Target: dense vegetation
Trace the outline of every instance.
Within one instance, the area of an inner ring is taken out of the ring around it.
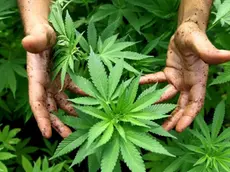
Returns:
[[[0,0],[0,71],[1,75],[0,86],[0,170],[4,172],[9,171],[43,172],[74,171],[86,171],[95,172],[99,170],[103,172],[116,172],[128,170],[135,172],[149,171],[153,172],[193,172],[202,171],[219,172],[230,172],[230,131],[229,127],[230,123],[230,93],[229,89],[230,73],[229,61],[222,65],[214,65],[210,67],[204,107],[191,126],[182,133],[166,132],[160,125],[175,107],[177,96],[166,103],[151,105],[157,101],[167,86],[163,84],[139,85],[139,79],[141,75],[155,72],[164,68],[168,43],[177,26],[177,12],[180,0],[113,0],[109,1],[99,0],[58,0],[53,4],[50,16],[50,21],[57,34],[57,43],[53,50],[53,70],[54,78],[59,72],[63,83],[67,73],[77,85],[89,96],[84,97],[67,92],[78,114],[78,118],[69,116],[60,110],[56,115],[65,123],[72,128],[73,133],[63,141],[58,135],[54,135],[50,140],[43,139],[34,120],[28,101],[28,91],[26,69],[26,56],[20,42],[23,37],[23,28],[15,0]],[[216,47],[230,50],[230,0],[215,0],[210,17],[207,35]]]

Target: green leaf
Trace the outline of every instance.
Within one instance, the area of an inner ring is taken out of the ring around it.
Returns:
[[[157,86],[157,83],[152,86],[146,89],[138,96],[137,100],[155,91]]]
[[[140,33],[140,23],[138,18],[137,13],[135,13],[130,10],[122,10],[123,13],[125,18],[126,18],[131,25],[132,26],[133,26],[135,30],[139,33]]]
[[[163,94],[167,87],[163,88],[165,89],[161,89],[153,92],[147,95],[142,97],[138,100],[132,105],[132,109],[131,112],[136,112],[141,110],[149,106],[154,103],[158,100],[159,100],[162,94]]]
[[[226,128],[228,129],[224,129],[224,131],[217,137],[216,142],[222,142],[222,141],[230,138],[230,128]]]
[[[142,54],[148,54],[158,45],[161,38],[162,37],[159,37],[151,41],[146,45],[142,51]]]
[[[122,120],[120,121],[129,122],[134,125],[143,127],[150,128],[149,126],[137,119],[133,118],[130,116],[126,116],[120,119]]]
[[[60,34],[65,35],[65,29],[64,22],[62,18],[62,10],[60,5],[56,3],[56,4],[52,6],[51,15],[50,13],[49,20],[52,24],[55,30]]]
[[[197,160],[194,165],[195,166],[202,164],[207,160],[207,157],[205,156],[203,156]]]
[[[114,172],[122,172],[121,165],[119,161],[118,160],[114,168]]]
[[[140,74],[137,78],[132,81],[128,89],[126,100],[126,104],[124,101],[124,104],[128,105],[132,105],[135,100],[137,93],[139,85],[140,78]]]
[[[49,168],[48,160],[47,157],[44,157],[44,158],[42,162],[42,170],[45,170]]]
[[[0,152],[0,161],[5,160],[6,160],[16,157],[16,155],[14,155],[8,152]]]
[[[210,139],[210,131],[207,124],[205,122],[203,118],[203,114],[202,116],[203,111],[203,109],[196,118],[195,121],[195,123],[196,121],[199,126],[204,136],[208,139]]]
[[[141,60],[146,59],[152,56],[149,56],[141,54],[135,52],[127,51],[117,51],[119,52],[111,53],[110,52],[109,57],[112,58],[119,58],[131,60]]]
[[[0,66],[4,68],[2,69],[6,75],[5,76],[7,79],[7,84],[12,92],[14,97],[15,97],[15,95],[17,87],[16,77],[14,71],[10,62],[6,62],[6,63],[2,65],[4,66]]]
[[[67,36],[71,41],[74,37],[75,32],[73,31],[75,31],[75,27],[71,17],[70,16],[68,11],[66,11],[65,24],[65,28]]]
[[[80,38],[79,43],[81,47],[85,52],[89,53],[90,52],[90,48],[86,40],[82,35],[84,34],[82,33],[81,35],[76,29],[76,36],[79,37],[80,35]]]
[[[207,141],[206,140],[206,139],[201,133],[196,130],[194,130],[188,129],[189,132],[194,136],[200,140],[203,145],[205,145]]]
[[[3,172],[8,172],[8,170],[6,166],[3,162],[0,161],[0,171]]]
[[[75,107],[81,111],[96,118],[104,120],[108,119],[107,113],[106,115],[103,111],[102,111],[96,108],[97,107],[85,106],[73,106]]]
[[[91,122],[90,124],[88,120],[87,122],[87,119],[73,117],[74,116],[68,116],[58,115],[58,117],[62,122],[71,127],[77,130],[82,129],[89,129],[91,126]],[[87,117],[89,117],[88,115]],[[78,114],[79,116],[79,113]]]
[[[131,117],[139,119],[150,120],[154,120],[164,118],[168,116],[164,115],[159,114],[161,115],[159,115],[155,113],[149,112],[151,111],[147,111],[143,110],[145,111],[140,111],[126,114],[126,117]]]
[[[81,145],[86,139],[87,139],[88,135],[87,133],[83,135],[82,135],[77,131],[73,133],[62,141],[58,146],[52,158],[50,159],[53,159],[57,157],[61,156],[70,152]]]
[[[33,170],[32,164],[30,162],[26,157],[22,155],[22,166],[25,171],[26,172],[32,172]]]
[[[112,46],[115,42],[118,36],[119,35],[114,35],[110,37],[105,40],[102,47],[102,51],[98,51],[101,53],[99,54],[103,54],[103,52],[105,52],[112,47]]]
[[[183,146],[189,150],[195,153],[201,154],[205,154],[205,153],[202,148],[198,147],[199,146],[190,145],[186,144],[188,145],[183,144],[179,144]]]
[[[92,22],[96,22],[101,20],[116,12],[116,7],[110,4],[103,4],[105,5],[101,5],[96,13],[92,16],[90,21]]]
[[[230,171],[229,165],[229,161],[227,164],[225,163],[226,162],[218,161],[218,165],[219,163],[220,165],[224,170],[229,171]]]
[[[90,97],[76,97],[78,98],[70,99],[70,101],[76,104],[87,105],[99,105],[100,104],[97,100],[97,99]]]
[[[141,156],[139,152],[133,144],[129,141],[126,142],[122,140],[120,142],[120,147],[122,156],[125,162],[129,168],[132,172],[145,172],[145,166]]]
[[[199,171],[200,172],[204,172],[204,169],[206,172],[206,169],[204,165],[200,165],[202,166],[197,166],[188,171],[189,172],[195,172]],[[210,171],[209,170],[209,172],[210,172]]]
[[[110,142],[106,144],[104,149],[103,151],[101,164],[101,168],[102,172],[113,172],[113,170],[115,166],[118,159],[119,151],[119,147],[120,147],[119,143],[119,139],[117,138],[113,138]]]
[[[110,124],[110,122],[108,121],[102,121],[97,123],[93,126],[92,126],[89,132],[88,137],[88,143],[87,147],[89,147],[97,137],[101,135],[107,128]]]
[[[60,78],[61,78],[61,90],[63,88],[65,80],[66,75],[68,68],[68,61],[66,60],[62,66]]]
[[[178,171],[181,166],[184,162],[185,156],[181,157],[179,157],[173,161],[172,160],[172,164],[171,162],[169,166],[167,166],[167,168],[163,171],[166,172],[174,172]]]
[[[225,102],[223,101],[221,101],[217,106],[215,110],[213,120],[212,127],[212,131],[211,133],[212,139],[215,139],[218,135],[222,126],[224,120],[225,110]]]
[[[97,172],[100,168],[100,162],[98,161],[100,161],[97,155],[97,153],[93,154],[92,154],[88,156],[88,171],[91,172]]]
[[[80,76],[78,76],[71,74],[71,76],[70,74],[71,78],[76,85],[82,90],[89,95],[93,97],[96,97],[94,96],[98,95],[98,91],[97,91],[92,83],[88,80]]]
[[[214,19],[213,24],[218,23],[216,22],[221,21],[222,25],[226,24],[224,23],[230,24],[230,2],[227,0],[225,0],[219,7],[217,11],[215,21]]]
[[[141,132],[137,132],[131,131],[129,132],[127,132],[127,139],[129,139],[133,144],[137,145],[137,146],[147,150],[153,152],[170,156],[174,156],[168,152],[157,140],[152,138],[150,135]]]
[[[96,49],[97,45],[97,32],[95,26],[93,22],[89,22],[87,31],[87,35],[89,44],[92,48],[94,50]]]
[[[124,62],[124,68],[129,71],[137,75],[140,75],[140,72],[137,70],[135,68],[125,61]],[[116,62],[115,58],[114,61]]]
[[[131,46],[135,44],[135,42],[119,42],[112,45],[112,46],[105,51],[105,50],[104,48],[102,53],[104,54],[108,54],[106,55],[119,51],[124,50],[126,48]]]
[[[79,163],[83,161],[85,158],[86,157],[89,155],[90,155],[95,152],[94,151],[93,145],[94,147],[93,143],[90,147],[87,147],[87,142],[81,146],[76,155],[73,161],[72,162],[71,166],[70,167],[70,168],[74,166],[74,165]]]
[[[60,163],[54,166],[52,172],[62,172],[63,170],[63,168],[65,164],[65,162],[61,162],[63,163]]]
[[[122,75],[123,67],[123,60],[119,60],[117,64],[113,68],[110,73],[108,82],[109,84],[109,90],[108,97],[111,98],[118,85],[119,82]]]
[[[160,127],[152,128],[150,131],[151,133],[166,137],[170,137],[176,139],[176,137],[169,133],[169,132],[162,128],[162,126],[158,126]]]
[[[221,73],[220,75],[211,82],[210,86],[213,85],[222,84],[230,81],[230,72],[228,71]]]
[[[153,113],[151,114],[162,115],[167,114],[167,113],[172,111],[177,105],[173,104],[155,104],[145,109],[148,110],[146,111]]]
[[[104,132],[99,141],[97,145],[95,146],[98,147],[107,143],[111,138],[113,134],[114,128],[113,124],[111,122]]]
[[[102,40],[104,40],[112,36],[120,24],[121,23],[121,19],[119,16],[114,22],[109,25],[102,31],[101,36]]]
[[[97,56],[91,51],[89,58],[88,65],[89,70],[91,78],[98,91],[99,91],[105,100],[107,99],[108,87],[108,82],[107,75],[105,71],[105,69],[99,57]]]
[[[120,136],[126,141],[126,135],[124,130],[120,124],[116,124],[114,125]]]

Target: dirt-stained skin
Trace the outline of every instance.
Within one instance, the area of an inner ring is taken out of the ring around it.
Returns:
[[[67,101],[68,97],[64,92],[65,89],[68,89],[73,92],[77,94],[84,94],[71,80],[68,75],[63,89],[64,90],[60,91],[61,87],[60,80],[59,76],[55,81],[51,82],[50,77],[50,69],[51,71],[50,62],[50,48],[55,44],[56,40],[56,35],[53,29],[48,22],[49,6],[52,0],[41,0],[37,1],[31,0],[18,0],[19,7],[20,9],[25,31],[26,37],[21,41],[23,46],[27,52],[27,71],[29,83],[29,101],[36,120],[43,136],[47,138],[51,137],[52,131],[51,126],[63,137],[67,137],[72,131],[60,121],[53,113],[57,111],[58,107],[64,110],[71,115],[77,115],[74,109],[71,105],[71,103]]]
[[[212,0],[182,0],[179,11],[178,24],[178,28],[176,32],[171,38],[167,55],[166,68],[162,71],[157,73],[144,76],[140,79],[140,84],[159,82],[169,82],[168,90],[163,94],[159,102],[169,99],[180,91],[180,96],[177,107],[173,112],[171,116],[163,125],[165,129],[170,130],[176,126],[176,130],[180,132],[186,128],[193,120],[203,105],[204,101],[208,71],[208,64],[218,64],[230,60],[230,51],[218,50],[209,42],[205,32],[212,2]],[[72,115],[77,115],[67,100],[67,96],[62,90],[60,93],[60,82],[59,78],[53,82],[50,81],[49,71],[50,69],[50,48],[55,44],[56,36],[54,31],[48,22],[49,6],[52,0],[18,0],[19,7],[24,25],[26,37],[22,41],[23,46],[27,52],[27,68],[29,83],[29,95],[30,103],[33,112],[43,136],[47,138],[51,137],[51,125],[62,137],[66,137],[71,133],[70,129],[61,122],[56,116],[52,114],[59,107],[66,111]],[[67,88],[75,93],[84,94],[84,92],[75,86],[71,80],[67,77],[64,88]]]
[[[143,84],[159,82],[169,82],[169,87],[158,102],[161,102],[171,98],[180,92],[180,95],[176,109],[172,113],[170,117],[163,123],[163,127],[167,130],[170,130],[175,127],[178,132],[182,132],[186,127],[190,125],[195,117],[201,109],[204,103],[209,64],[218,64],[230,60],[230,51],[219,50],[214,47],[208,39],[205,32],[212,3],[212,0],[182,0],[179,11],[178,24],[178,29],[172,37],[169,44],[167,55],[166,66],[163,71],[157,73],[144,76],[140,79],[140,84]]]

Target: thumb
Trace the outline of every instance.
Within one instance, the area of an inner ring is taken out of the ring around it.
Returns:
[[[22,44],[26,51],[30,52],[31,53],[39,53],[50,48],[54,45],[56,40],[56,36],[54,31],[51,26],[50,26],[46,24],[43,24],[39,25],[35,25],[33,29],[30,31],[29,35],[28,35],[22,40]]]
[[[194,53],[198,55],[202,60],[208,64],[218,64],[230,61],[230,51],[224,50],[220,50],[215,47],[209,40],[207,36],[204,32],[198,31],[196,31],[191,33],[191,38],[190,45]]]

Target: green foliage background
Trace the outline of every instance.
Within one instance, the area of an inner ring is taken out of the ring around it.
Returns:
[[[70,95],[76,107],[82,115],[77,119],[70,119],[61,112],[58,114],[62,120],[78,131],[62,142],[60,137],[55,135],[49,140],[42,139],[32,115],[28,101],[27,77],[25,67],[26,63],[25,52],[20,44],[23,37],[23,29],[15,0],[0,0],[0,71],[1,75],[0,86],[0,119],[1,123],[0,138],[0,171],[24,171],[28,172],[47,171],[96,171],[101,167],[102,171],[119,171],[128,170],[165,172],[208,171],[230,171],[230,153],[229,144],[230,132],[228,127],[230,123],[230,94],[229,90],[230,72],[229,62],[221,65],[214,65],[210,67],[206,98],[204,108],[190,128],[181,134],[173,132],[168,133],[163,131],[160,126],[163,117],[171,111],[176,102],[176,98],[163,105],[159,105],[157,113],[163,116],[149,116],[154,119],[155,129],[148,123],[138,120],[137,115],[132,114],[135,118],[118,119],[131,124],[126,125],[122,123],[121,127],[103,122],[102,113],[96,117],[89,116],[96,113],[95,107],[100,106],[102,101],[113,103],[117,105],[125,100],[115,99],[119,94],[114,92],[123,82],[116,83],[110,82],[109,77],[121,79],[130,92],[125,93],[130,96],[126,101],[136,102],[136,98],[131,96],[132,90],[139,97],[144,90],[145,95],[156,95],[152,86],[141,86],[135,89],[135,79],[139,77],[140,72],[143,74],[156,72],[164,68],[168,43],[177,26],[177,12],[180,1],[176,0],[75,0],[69,1],[57,0],[59,6],[53,6],[50,20],[58,35],[58,41],[54,49],[54,76],[61,72],[62,82],[64,81],[65,73],[69,73],[75,80],[76,84],[85,78],[93,82],[96,92],[101,93],[90,98],[75,97],[77,95]],[[207,34],[212,43],[218,48],[230,50],[230,0],[215,0],[210,18]],[[104,145],[103,149],[98,151],[94,154],[81,151],[84,147],[90,146],[86,139],[92,143]],[[83,152],[82,160],[87,157],[79,166],[69,167],[78,161],[74,162],[75,154]],[[116,134],[123,138],[126,131],[128,140],[119,142],[120,150],[116,151],[117,147]],[[91,71],[96,67],[104,72],[95,77]],[[73,141],[75,148],[83,144],[78,151],[66,146]],[[109,89],[105,91],[100,85],[109,81]],[[115,151],[109,157],[104,150],[110,150],[113,146]],[[87,117],[92,123],[85,130],[82,124],[86,125]],[[135,135],[139,134],[145,142],[137,142]],[[164,84],[155,85],[156,92],[162,89]],[[130,126],[135,125],[141,128],[140,133]],[[95,60],[88,64],[88,59],[93,56],[98,60]],[[101,84],[94,78],[103,76]],[[150,130],[141,130],[147,126],[151,126]],[[91,131],[97,131],[97,137]],[[117,159],[121,161],[121,166],[117,163]],[[161,109],[168,109],[162,113]],[[156,150],[156,145],[161,148]],[[121,73],[116,75],[111,73]],[[108,106],[103,106],[104,110]],[[167,155],[158,154],[163,153]]]

